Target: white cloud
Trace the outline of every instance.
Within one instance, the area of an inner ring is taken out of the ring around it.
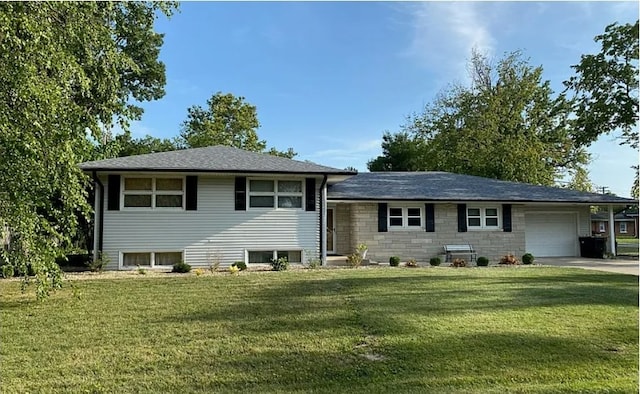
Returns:
[[[344,140],[332,142],[336,147],[332,149],[324,150],[305,155],[296,159],[304,160],[306,159],[326,165],[338,168],[345,168],[350,166],[354,167],[360,171],[365,171],[367,162],[381,154],[381,139],[368,140],[352,142],[347,142]]]
[[[434,70],[445,70],[459,77],[467,77],[466,63],[473,48],[492,56],[497,41],[491,33],[489,24],[490,20],[486,4],[471,2],[426,2],[408,4],[407,8],[411,22],[412,37],[406,54],[417,59],[423,65]]]

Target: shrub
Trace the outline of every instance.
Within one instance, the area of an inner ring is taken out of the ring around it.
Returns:
[[[173,267],[172,272],[177,273],[187,273],[191,271],[191,266],[188,264],[182,261],[173,265]]]
[[[14,268],[13,266],[9,264],[6,264],[1,267],[1,273],[4,278],[8,278],[13,277],[15,273]]]
[[[200,276],[204,274],[204,270],[200,268],[198,268],[194,270],[194,273],[197,275],[195,276]]]
[[[236,261],[231,265],[236,267],[241,271],[243,271],[247,269],[247,266],[245,262],[243,261]]]
[[[107,255],[104,255],[101,251],[100,253],[99,251],[98,256],[95,260],[90,260],[87,264],[89,268],[92,272],[102,272],[109,262],[109,259]]]
[[[321,259],[316,256],[314,252],[310,250],[306,250],[305,252],[305,256],[307,256],[307,261],[309,270],[310,269],[316,269],[321,267]]]
[[[501,257],[499,264],[508,265],[515,265],[519,264],[519,262],[515,256],[511,254],[507,254],[507,255]]]
[[[389,258],[389,265],[393,267],[395,267],[399,266],[400,260],[400,258],[396,256],[393,256]]]
[[[228,269],[231,274],[239,274],[237,273],[241,270],[240,269],[239,267],[235,265],[230,265]]]
[[[288,258],[286,257],[280,257],[280,258],[272,260],[271,262],[272,270],[275,271],[282,271],[287,270],[289,265]]]
[[[361,264],[365,256],[368,249],[367,245],[362,243],[356,247],[356,251],[352,254],[347,256],[347,258],[349,265],[353,268],[359,267]]]
[[[416,260],[414,259],[409,259],[405,264],[406,267],[411,268],[417,268],[418,266],[418,264]]]
[[[146,269],[142,268],[139,264],[137,267],[137,273],[140,275],[146,275]]]
[[[442,262],[441,258],[436,256],[437,257],[433,257],[429,260],[429,264],[432,266],[439,266]]]
[[[522,263],[525,264],[532,264],[534,260],[534,257],[531,253],[527,253],[522,256]]]
[[[467,264],[465,260],[460,258],[455,258],[452,263],[452,267],[466,267]]]
[[[489,259],[483,256],[479,257],[478,257],[476,261],[477,265],[477,266],[481,266],[485,267],[489,265]]]

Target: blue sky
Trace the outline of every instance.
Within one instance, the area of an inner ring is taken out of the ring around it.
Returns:
[[[217,91],[245,97],[246,101],[256,106],[261,127],[257,132],[268,144],[282,150],[291,147],[299,154],[296,158],[340,168],[353,166],[362,171],[366,170],[366,162],[381,153],[380,143],[383,131],[397,132],[408,114],[418,112],[451,82],[466,82],[467,76],[465,65],[473,46],[497,57],[521,49],[532,65],[544,66],[544,75],[557,93],[562,90],[562,82],[573,74],[570,66],[578,62],[581,54],[597,52],[599,48],[592,38],[613,22],[634,22],[638,17],[638,2],[427,2],[423,3],[379,2],[237,2],[227,3],[185,2],[169,21],[161,17],[155,28],[166,35],[161,57],[167,68],[166,96],[160,100],[143,104],[145,111],[142,120],[131,125],[134,136],[172,137],[177,135],[191,105],[205,105],[208,98]],[[589,168],[592,181],[599,186],[606,186],[617,195],[628,196],[633,179],[631,166],[638,163],[638,153],[627,146],[620,146],[611,136],[605,136],[591,147],[593,161]]]

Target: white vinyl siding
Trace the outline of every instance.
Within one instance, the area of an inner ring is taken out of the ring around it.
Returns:
[[[300,209],[251,209],[236,212],[234,204],[235,198],[234,192],[235,178],[231,176],[198,175],[198,209],[194,211],[171,209],[144,210],[140,209],[115,211],[104,210],[104,227],[103,250],[110,260],[108,269],[120,269],[120,253],[154,251],[184,251],[184,261],[195,267],[206,267],[215,260],[220,260],[223,266],[229,265],[236,261],[245,261],[246,250],[313,251],[316,255],[319,250],[319,210],[307,211]],[[316,179],[316,206],[320,206],[319,202],[321,177]],[[106,176],[101,178],[105,188],[105,207],[107,206],[108,186]],[[304,178],[299,177],[300,182],[304,186]],[[291,176],[283,179],[294,180]]]

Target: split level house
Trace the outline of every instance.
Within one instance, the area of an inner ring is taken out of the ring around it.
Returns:
[[[127,269],[142,266],[166,268],[181,260],[195,267],[206,267],[218,260],[224,266],[240,260],[250,264],[263,264],[284,256],[292,263],[303,263],[315,258],[325,263],[328,255],[348,255],[360,244],[367,244],[369,260],[385,262],[392,256],[423,261],[443,253],[444,244],[471,244],[479,255],[495,259],[509,252],[519,256],[528,251],[536,256],[579,256],[579,236],[591,235],[590,206],[599,205],[614,209],[636,204],[636,200],[443,172],[396,172],[360,173],[223,146],[209,147],[140,155],[82,163],[81,168],[92,176],[95,188],[94,257],[102,255],[109,261],[107,269]]]

